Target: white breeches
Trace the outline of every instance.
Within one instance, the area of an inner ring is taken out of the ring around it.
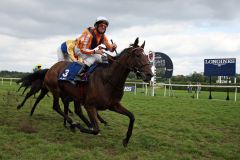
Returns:
[[[72,62],[72,60],[69,56],[65,54],[61,51],[61,47],[59,47],[57,51],[58,62],[61,61],[67,61]]]
[[[98,54],[92,54],[90,55],[81,53],[81,52],[79,48],[75,46],[74,50],[75,54],[79,55],[83,60],[83,63],[90,67],[93,63],[97,62],[102,63],[102,55]]]

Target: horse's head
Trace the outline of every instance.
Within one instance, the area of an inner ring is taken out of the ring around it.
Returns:
[[[150,81],[153,75],[152,71],[151,70],[151,66],[149,61],[147,57],[144,53],[145,40],[144,42],[140,47],[138,44],[139,41],[137,37],[134,43],[130,45],[130,47],[123,50],[122,54],[125,55],[126,55],[126,59],[124,60],[124,64],[132,71],[136,73],[138,77],[140,77],[143,81],[148,82]]]

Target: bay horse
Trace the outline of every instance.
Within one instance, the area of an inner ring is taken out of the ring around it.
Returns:
[[[43,84],[44,78],[46,74],[49,69],[43,69],[27,75],[19,80],[18,83],[22,83],[21,85],[25,87],[30,87],[30,90],[26,95],[23,100],[17,107],[17,109],[21,109],[27,100],[28,99],[33,95],[34,95],[38,92],[41,91],[34,104],[29,115],[32,116],[38,104],[45,96],[49,92],[45,86]],[[92,128],[92,125],[84,115],[81,108],[81,104],[79,102],[75,101],[74,102],[74,111],[86,125],[90,128]],[[64,105],[64,112],[65,114],[72,113],[72,112],[69,108],[69,103],[73,101],[73,99],[67,95],[63,93],[61,95],[61,99]],[[108,124],[99,114],[97,115],[100,122],[106,125],[108,125]],[[66,119],[64,119],[64,125],[66,125]]]
[[[127,48],[124,49],[119,56],[116,57],[111,63],[103,65],[99,65],[93,73],[89,75],[88,83],[82,85],[85,92],[84,96],[82,96],[77,86],[65,81],[59,81],[58,78],[64,71],[64,69],[71,63],[65,61],[59,62],[53,65],[49,70],[46,75],[44,80],[44,84],[49,91],[52,92],[53,98],[53,109],[67,120],[68,123],[73,127],[79,128],[81,132],[83,132],[96,135],[100,132],[97,120],[97,110],[104,110],[108,109],[124,115],[129,117],[130,120],[126,136],[123,140],[123,146],[126,147],[132,134],[133,127],[135,119],[133,114],[125,108],[120,102],[123,96],[124,90],[124,85],[128,75],[129,75],[130,71],[133,71],[139,75],[144,82],[149,82],[153,75],[149,61],[146,55],[144,55],[144,51],[145,41],[140,47],[138,44],[139,40],[136,38],[135,42]],[[62,92],[67,94],[76,101],[77,101],[83,104],[88,114],[88,116],[93,126],[93,130],[83,128],[80,124],[75,124],[69,116],[62,112],[59,103],[59,98]]]

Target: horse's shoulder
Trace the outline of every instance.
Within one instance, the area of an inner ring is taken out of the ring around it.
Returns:
[[[111,65],[107,63],[100,63],[98,64],[96,69],[100,69],[103,70],[109,67]]]

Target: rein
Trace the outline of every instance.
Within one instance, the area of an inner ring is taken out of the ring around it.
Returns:
[[[120,63],[120,64],[126,68],[128,68],[131,72],[132,70],[135,74],[140,73],[142,72],[140,70],[146,66],[150,65],[150,63],[142,64],[141,62],[141,64],[138,68],[136,67],[129,66],[127,67],[124,65]],[[129,54],[135,52],[135,51],[140,50],[144,51],[144,49],[140,47],[135,47],[137,48],[132,49],[130,53]],[[131,55],[127,55],[129,56]]]
[[[140,70],[146,66],[150,65],[150,63],[142,64],[141,62],[141,64],[138,68],[136,67],[130,66],[126,66],[126,64],[121,63],[118,59],[116,60],[112,58],[112,56],[106,53],[109,57],[108,57],[111,61],[115,62],[123,68],[128,69],[131,71],[133,71],[138,77],[138,74],[142,73],[141,72]],[[112,82],[112,77],[114,76],[110,76],[109,79],[106,80],[107,84],[108,83],[118,90],[122,90],[122,87],[118,87],[120,86],[118,84],[114,84],[113,80]],[[135,47],[137,48],[133,48],[130,52],[128,52],[126,56],[128,57],[132,55],[130,54],[138,50],[144,50],[144,49],[140,47]]]

